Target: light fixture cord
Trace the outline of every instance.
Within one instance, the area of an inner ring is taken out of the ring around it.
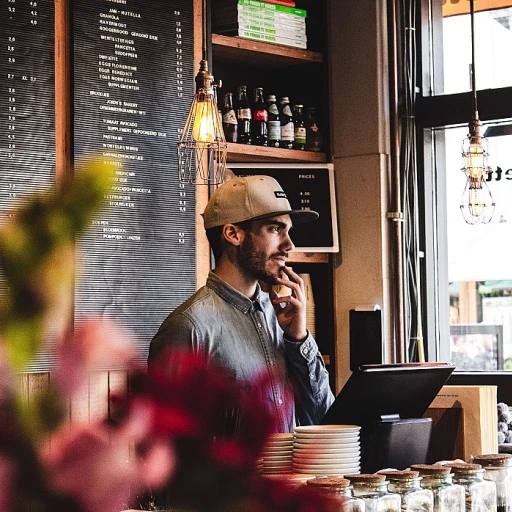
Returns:
[[[476,82],[475,59],[475,41],[474,10],[474,0],[470,0],[470,8],[471,30],[471,55],[472,59],[471,64],[471,79],[472,93],[473,111],[473,115],[474,119],[478,119],[477,95],[476,90]]]
[[[203,0],[202,5],[202,41],[203,45],[202,50],[202,58],[203,60],[207,60],[207,6],[207,1],[209,0]]]

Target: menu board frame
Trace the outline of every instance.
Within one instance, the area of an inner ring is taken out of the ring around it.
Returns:
[[[197,54],[196,41],[196,3],[185,0],[74,0],[71,7],[72,22],[73,80],[73,146],[74,158],[97,154],[116,167],[112,190],[106,197],[106,209],[95,219],[86,234],[77,241],[78,270],[75,291],[75,322],[96,315],[116,321],[133,332],[139,361],[145,363],[150,340],[166,316],[197,289],[196,217],[197,201],[195,186],[178,182],[177,144],[194,92],[194,71]]]
[[[340,250],[335,186],[334,165],[330,163],[232,163],[227,166],[236,176],[255,175],[270,175],[278,181],[287,195],[291,205],[292,209],[311,209],[319,212],[319,218],[311,224],[300,225],[293,228],[292,239],[295,245],[294,252],[336,253]],[[306,241],[312,239],[316,240],[312,246]]]

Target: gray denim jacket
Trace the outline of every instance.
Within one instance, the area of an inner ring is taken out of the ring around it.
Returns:
[[[334,397],[329,386],[329,377],[317,345],[310,333],[303,343],[287,341],[279,325],[269,296],[258,287],[255,298],[251,300],[227,284],[211,271],[206,284],[168,316],[151,342],[149,356],[149,363],[157,359],[160,352],[167,346],[186,346],[197,352],[205,352],[209,358],[225,367],[239,385],[248,385],[264,372],[268,372],[271,384],[267,399],[275,410],[279,431],[292,432],[295,425],[318,424],[333,401]]]

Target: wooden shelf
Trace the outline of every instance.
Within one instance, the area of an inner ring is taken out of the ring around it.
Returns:
[[[293,251],[289,253],[288,260],[289,263],[328,263],[329,259],[329,253],[311,253],[297,252]]]
[[[268,68],[299,65],[310,63],[323,63],[323,57],[322,53],[305,50],[283,45],[271,43],[267,43],[255,40],[216,34],[212,34],[212,50],[214,59],[222,60],[236,64],[244,65],[248,65]]]
[[[228,150],[227,161],[229,167],[229,162],[249,163],[262,162],[279,162],[283,163],[292,162],[321,163],[326,163],[326,154],[321,152],[316,152],[275,148],[269,147],[248,145],[233,143],[228,143]]]

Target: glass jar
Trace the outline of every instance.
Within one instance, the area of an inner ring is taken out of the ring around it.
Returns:
[[[340,505],[339,512],[366,512],[365,503],[362,499],[353,496],[352,491],[352,487],[349,480],[341,477],[317,477],[307,481],[307,486],[312,488],[320,492],[329,494],[339,502]]]
[[[497,512],[512,512],[512,454],[505,453],[493,454],[480,455],[473,457],[473,462],[481,465],[484,470],[484,479],[495,482],[496,486],[497,500]]]
[[[451,468],[449,466],[418,464],[411,466],[411,469],[418,471],[422,479],[420,484],[423,488],[432,490],[434,501],[434,512],[465,512],[465,494],[464,487],[458,484],[454,484],[452,480]]]
[[[453,475],[453,483],[462,485],[465,489],[466,503],[466,512],[493,512],[497,510],[496,493],[496,485],[493,481],[483,480],[484,471],[480,464],[464,464],[452,464],[451,468]]]
[[[422,488],[420,484],[421,478],[418,471],[408,470],[401,471],[391,470],[379,471],[379,473],[385,475],[389,481],[388,486],[389,491],[398,494],[401,499],[401,508],[402,512],[433,512],[433,492],[429,489]]]
[[[400,512],[401,508],[401,500],[399,495],[392,493],[388,491],[388,482],[384,475],[374,474],[348,474],[343,476],[349,480],[353,488],[353,495],[364,500],[366,507],[366,512]]]

